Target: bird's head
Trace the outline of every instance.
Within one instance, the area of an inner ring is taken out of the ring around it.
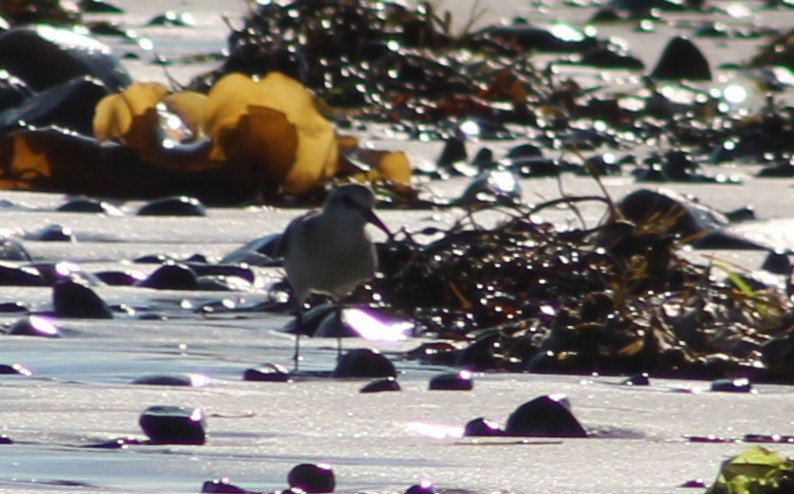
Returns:
[[[374,225],[386,233],[391,238],[393,234],[374,212],[375,200],[375,196],[370,188],[360,184],[346,184],[338,187],[331,191],[324,205],[324,210],[325,214],[357,215],[365,221]]]

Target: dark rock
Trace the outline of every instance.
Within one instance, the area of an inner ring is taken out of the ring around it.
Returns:
[[[21,336],[33,336],[51,338],[57,338],[61,337],[58,326],[53,321],[37,316],[30,316],[18,320],[13,323],[8,330],[6,334]]]
[[[536,50],[548,52],[580,52],[596,45],[598,41],[580,32],[578,39],[568,39],[558,36],[544,27],[532,25],[524,22],[515,22],[509,25],[490,26],[487,30],[496,39],[512,45],[517,45],[526,50]],[[572,32],[576,29],[568,25]]]
[[[215,479],[204,482],[201,489],[200,493],[238,494],[252,494],[251,491],[241,488],[231,483],[228,478],[223,478],[221,479]]]
[[[389,377],[390,378],[376,380],[369,383],[360,389],[360,393],[373,393],[393,391],[401,391],[401,387],[395,378]]]
[[[0,364],[0,375],[10,375],[31,376],[32,372],[20,364],[15,363],[13,364]]]
[[[197,279],[197,289],[205,291],[246,291],[252,289],[252,284],[248,281],[238,276],[220,275],[208,275],[206,276],[199,276]]]
[[[345,353],[336,365],[332,376],[338,378],[379,377],[397,377],[397,371],[391,361],[376,350],[365,348],[359,348]]]
[[[61,280],[69,280],[84,284],[88,286],[100,284],[100,280],[91,274],[84,271],[77,265],[69,262],[37,262],[29,265],[29,267],[36,269],[41,275],[47,285],[52,285]]]
[[[424,481],[420,483],[413,485],[406,490],[404,494],[435,494],[435,491],[433,487],[433,484],[427,481]]]
[[[613,69],[640,70],[644,70],[644,65],[641,60],[631,55],[613,47],[600,46],[585,52],[582,56],[580,63],[586,65],[597,67]]]
[[[141,264],[164,264],[168,262],[172,262],[175,260],[170,255],[162,254],[147,254],[134,259],[133,262]]]
[[[749,393],[752,392],[752,385],[749,379],[743,378],[738,378],[736,379],[720,379],[714,380],[711,384],[711,391],[720,392]]]
[[[622,381],[621,384],[629,386],[650,386],[650,379],[648,373],[642,373],[640,374],[634,375],[627,378]]]
[[[41,91],[79,77],[90,76],[100,80],[110,92],[116,92],[132,83],[131,77],[108,47],[92,38],[78,34],[73,29],[62,29],[43,24],[24,27],[19,26],[0,34],[0,65],[10,73],[24,81],[35,91]]]
[[[6,302],[4,303],[0,303],[0,313],[12,313],[27,312],[29,311],[29,307],[23,303],[19,302]]]
[[[537,398],[522,405],[509,416],[505,428],[506,435],[513,436],[544,437],[560,437],[583,438],[587,437],[587,433],[571,412],[565,401],[556,396],[545,395]]]
[[[140,445],[141,441],[137,439],[129,437],[123,437],[114,439],[107,441],[85,445],[84,448],[97,449],[105,449],[112,450],[123,449],[133,445]]]
[[[206,442],[206,420],[204,412],[197,408],[172,406],[151,406],[144,411],[139,420],[139,424],[152,443],[157,444],[178,444],[201,445]]]
[[[74,233],[70,227],[59,225],[48,225],[41,229],[28,235],[28,239],[39,241],[58,241],[73,242],[77,240]]]
[[[293,488],[298,488],[309,494],[318,493],[329,493],[334,491],[335,487],[335,476],[333,471],[329,465],[323,464],[299,464],[290,471],[287,478],[288,484]]]
[[[30,97],[23,104],[0,113],[0,133],[4,134],[17,130],[28,128],[41,128],[51,126],[67,129],[85,136],[93,134],[93,125],[94,109],[101,100],[109,94],[107,88],[97,79],[89,77],[82,77],[73,79],[49,88]]]
[[[124,214],[120,209],[106,201],[97,200],[88,198],[73,198],[58,207],[56,210],[62,212],[85,213],[94,213],[105,214],[115,216],[120,216]]]
[[[536,145],[529,143],[525,143],[513,147],[507,152],[506,157],[511,159],[532,158],[543,158],[542,149]]]
[[[679,80],[683,79],[694,80],[711,80],[712,76],[708,61],[699,48],[691,40],[676,35],[668,43],[651,75],[654,79],[664,79]]]
[[[429,390],[435,390],[464,391],[469,391],[473,389],[473,382],[471,372],[463,370],[455,373],[447,373],[436,376],[431,379],[429,383]]]
[[[249,267],[232,265],[214,264],[210,264],[206,262],[201,263],[196,261],[194,255],[192,260],[187,260],[183,263],[194,271],[198,277],[230,277],[239,278],[250,284],[255,282],[256,276],[254,272]]]
[[[206,207],[197,199],[192,197],[182,196],[175,196],[154,200],[141,207],[137,214],[140,216],[206,216]]]
[[[0,260],[11,261],[31,261],[32,259],[30,255],[21,243],[16,240],[9,238],[0,238]]]
[[[446,169],[452,167],[457,163],[466,162],[468,158],[466,147],[464,140],[458,137],[451,137],[446,140],[441,152],[436,161],[437,167]]]
[[[48,285],[38,270],[34,268],[25,266],[18,267],[0,263],[0,286],[46,286]]]
[[[17,107],[34,95],[33,91],[28,87],[26,83],[19,78],[12,75],[5,71],[0,74],[0,112],[8,109]]]
[[[166,11],[165,13],[157,15],[148,21],[146,25],[153,26],[163,26],[186,27],[195,26],[195,21],[192,15],[188,13],[170,11]]]
[[[488,437],[501,436],[505,435],[504,430],[497,423],[482,417],[470,421],[465,425],[464,432],[464,436],[469,437]]]
[[[53,303],[55,314],[59,317],[67,318],[112,319],[113,315],[110,308],[95,292],[85,285],[69,280],[62,280],[55,283],[53,287]]]
[[[762,264],[761,269],[765,270],[771,273],[783,275],[789,275],[792,271],[792,264],[786,252],[770,251]]]
[[[7,435],[5,434],[0,434],[0,444],[13,444],[14,441]]]
[[[246,369],[243,374],[243,379],[246,381],[274,382],[287,382],[290,378],[289,372],[284,367],[277,364],[265,364],[255,368]]]
[[[369,349],[354,349],[346,353],[342,356],[333,372],[333,377],[338,378],[365,378],[396,377],[397,373],[396,369],[390,360],[375,350]]]
[[[131,286],[142,281],[146,277],[141,273],[137,272],[107,271],[95,273],[94,274],[99,280],[108,285],[115,286]]]
[[[142,385],[179,386],[190,387],[200,387],[206,385],[209,381],[209,377],[199,374],[157,374],[142,377],[135,379],[131,384]]]
[[[182,264],[170,263],[164,265],[156,270],[145,279],[135,285],[138,286],[156,289],[173,290],[198,290],[198,281],[196,276],[192,269]]]
[[[121,14],[125,12],[124,10],[116,6],[101,0],[79,0],[78,5],[81,11],[87,13]]]

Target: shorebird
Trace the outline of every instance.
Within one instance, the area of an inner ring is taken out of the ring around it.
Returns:
[[[375,200],[373,193],[368,187],[358,184],[347,184],[335,188],[328,196],[321,211],[311,211],[292,220],[283,234],[277,250],[283,257],[287,278],[293,289],[295,299],[298,305],[294,360],[294,367],[297,372],[300,358],[300,340],[306,299],[312,292],[330,296],[337,305],[337,319],[341,322],[341,300],[360,283],[374,277],[377,266],[377,256],[375,248],[365,228],[368,223],[378,227],[391,237],[391,232],[373,211]],[[341,337],[338,342],[338,352],[341,356]]]

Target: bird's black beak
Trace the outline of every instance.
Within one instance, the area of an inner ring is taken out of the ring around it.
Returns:
[[[366,220],[381,230],[391,239],[393,238],[393,234],[377,215],[371,210],[366,213]]]

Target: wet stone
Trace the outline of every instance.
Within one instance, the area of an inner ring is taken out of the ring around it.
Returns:
[[[12,364],[0,364],[0,375],[10,375],[29,376],[33,375],[31,371],[18,363]]]
[[[509,416],[505,428],[506,435],[513,436],[542,437],[562,437],[583,438],[587,437],[587,433],[571,412],[566,400],[562,400],[557,396],[546,395],[537,398],[522,405]]]
[[[46,286],[47,284],[39,271],[33,267],[25,266],[17,267],[0,263],[0,285],[5,286]]]
[[[7,313],[11,313],[28,312],[30,308],[23,303],[19,302],[7,302],[3,303],[0,303],[0,313],[6,314]]]
[[[205,291],[247,291],[252,289],[252,284],[248,281],[240,277],[224,275],[210,275],[208,276],[199,276],[197,279],[197,289]]]
[[[464,436],[469,437],[488,437],[501,436],[506,435],[504,431],[499,425],[499,424],[488,419],[482,417],[471,420],[464,426]]]
[[[171,256],[164,254],[147,254],[134,259],[133,262],[141,264],[164,264],[168,262],[172,262],[174,260]]]
[[[119,208],[105,201],[98,200],[87,198],[74,198],[59,206],[56,210],[60,212],[87,213],[92,213],[105,214],[115,216],[120,216],[124,214]]]
[[[290,379],[290,375],[286,368],[277,364],[268,363],[258,367],[246,369],[243,374],[243,379],[246,381],[271,382],[288,382]]]
[[[108,285],[115,286],[131,286],[142,281],[146,277],[142,274],[137,272],[123,271],[103,271],[104,272],[93,273],[99,280]]]
[[[230,483],[232,482],[227,478],[222,478],[220,479],[215,479],[204,482],[201,489],[200,493],[210,493],[233,494],[248,494],[252,492]]]
[[[788,275],[792,270],[792,263],[788,256],[785,252],[773,251],[767,255],[760,269],[766,270],[771,273],[783,275]]]
[[[683,79],[694,80],[711,80],[712,76],[708,61],[699,48],[690,40],[684,37],[676,36],[669,41],[651,75],[653,78],[677,80]]]
[[[150,26],[162,26],[185,27],[191,27],[195,25],[195,20],[191,13],[183,12],[167,11],[162,14],[160,14],[150,19],[146,24]]]
[[[749,393],[752,392],[752,385],[748,378],[739,378],[737,379],[717,379],[712,382],[710,387],[711,391],[720,392]]]
[[[70,227],[59,225],[49,225],[29,235],[27,239],[39,241],[49,241],[72,242],[77,241],[73,231]]]
[[[473,389],[473,381],[471,372],[463,370],[455,373],[445,373],[431,378],[429,385],[430,390],[463,391],[469,391]]]
[[[206,442],[206,420],[204,412],[197,408],[172,406],[151,406],[144,411],[139,420],[139,424],[152,443],[157,444],[174,444],[201,445]]]
[[[373,393],[395,391],[401,391],[401,388],[398,382],[394,378],[390,377],[390,378],[376,380],[369,383],[360,389],[360,393]]]
[[[627,378],[622,381],[621,380],[621,384],[628,386],[650,386],[650,379],[648,373],[641,373]]]
[[[69,262],[39,262],[28,265],[30,267],[36,269],[40,274],[44,281],[48,285],[52,285],[61,280],[70,280],[88,285],[92,285],[97,284],[99,280],[91,274],[84,271],[77,265]]]
[[[397,377],[397,370],[389,359],[375,350],[369,349],[355,349],[349,351],[342,356],[333,372],[333,377],[338,378],[367,378],[390,377]]]
[[[288,483],[291,488],[298,488],[309,494],[318,493],[329,493],[334,491],[335,487],[335,474],[329,465],[325,464],[310,464],[309,463],[296,465],[289,473],[287,479]]]
[[[110,308],[95,292],[85,285],[69,280],[57,281],[53,287],[53,304],[55,313],[58,317],[71,318],[102,319],[112,319],[113,315]]]
[[[156,289],[173,290],[195,290],[199,287],[197,278],[195,272],[188,267],[182,264],[170,263],[159,268],[145,279],[137,284],[137,286]]]
[[[58,327],[53,321],[37,316],[30,316],[15,321],[8,329],[7,334],[19,336],[32,336],[50,338],[59,338],[61,335]]]
[[[139,445],[142,443],[140,441],[134,438],[128,437],[121,437],[113,440],[97,443],[85,445],[84,448],[97,449],[107,449],[109,450],[124,449],[132,445]]]
[[[21,243],[14,239],[8,238],[2,238],[0,241],[0,260],[9,261],[31,261],[32,259],[30,255]]]
[[[701,479],[695,479],[684,482],[677,487],[684,488],[694,488],[701,489],[706,488],[709,486]]]
[[[446,140],[441,152],[436,161],[437,166],[440,168],[448,168],[452,167],[457,163],[466,162],[468,158],[466,147],[464,140],[458,137],[451,137]]]
[[[140,385],[178,386],[187,387],[200,387],[209,383],[209,377],[199,374],[157,374],[155,375],[143,376],[134,380],[131,384]]]
[[[424,481],[420,483],[413,485],[407,489],[406,488],[405,494],[435,494],[435,491],[433,487],[433,484],[428,481]]]
[[[119,7],[110,3],[99,0],[80,0],[78,3],[80,10],[85,13],[94,13],[117,14],[125,13],[125,11]]]
[[[206,207],[196,198],[184,196],[176,196],[174,197],[169,197],[156,200],[150,202],[140,208],[137,214],[140,216],[206,216]]]
[[[27,83],[36,93],[58,85],[85,76],[102,81],[109,91],[116,92],[132,83],[129,74],[105,45],[98,49],[99,42],[69,29],[63,29],[44,24],[20,26],[0,34],[0,66]]]

